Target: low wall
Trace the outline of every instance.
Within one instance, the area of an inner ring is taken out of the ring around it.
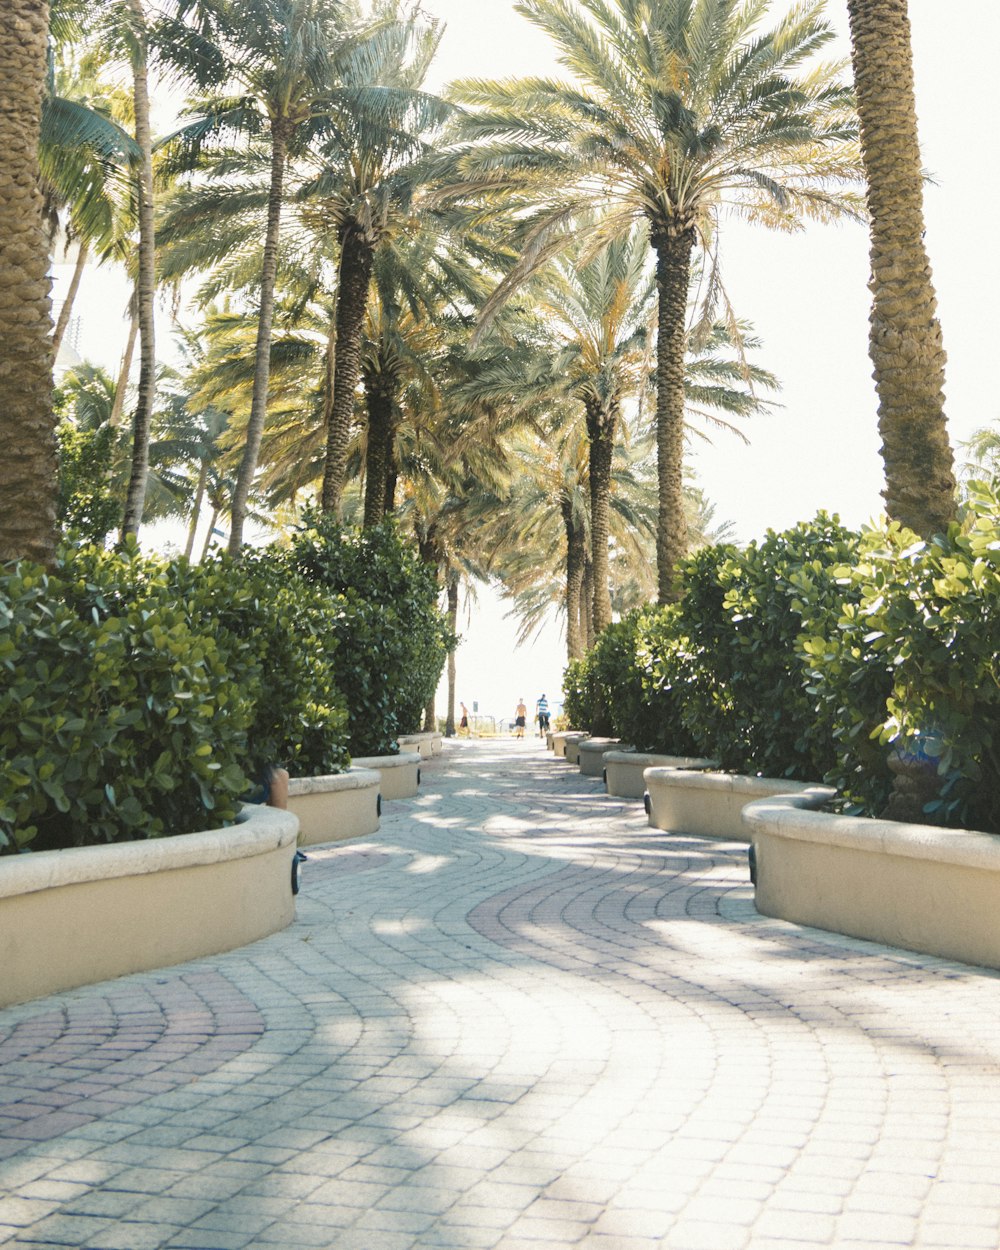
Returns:
[[[578,765],[581,775],[603,778],[604,770],[604,754],[620,744],[620,739],[610,738],[590,738],[580,743],[578,750]]]
[[[381,773],[381,792],[383,800],[391,800],[415,797],[419,790],[421,755],[415,752],[402,752],[396,755],[367,757],[353,757],[352,766],[364,769],[375,769]]]
[[[553,750],[553,739],[554,735],[552,731],[547,731],[545,735],[546,742],[546,746],[548,750]]]
[[[907,949],[993,968],[1000,968],[1000,838],[990,834],[848,816],[809,809],[819,804],[805,795],[754,802],[743,813],[756,864],[756,907],[766,915]]]
[[[289,779],[288,807],[298,818],[300,827],[298,845],[306,846],[370,835],[379,829],[381,773],[372,769],[353,768],[341,774]]]
[[[559,731],[552,734],[552,749],[555,755],[559,757],[565,757],[567,744],[570,740],[575,741],[588,738],[589,734],[582,731]]]
[[[717,761],[705,759],[611,749],[604,753],[604,767],[606,788],[608,795],[627,798],[642,799],[646,791],[644,773],[647,768],[662,767],[677,769],[697,769],[717,767]]]
[[[836,791],[820,785],[770,778],[713,772],[704,772],[654,766],[644,771],[645,786],[649,796],[649,824],[666,831],[701,837],[713,837],[736,841],[747,841],[747,835],[741,822],[741,812],[746,803],[780,794],[815,794],[824,802],[834,797]]]
[[[443,748],[441,735],[431,732],[400,735],[398,741],[401,751],[416,752],[424,759],[429,759],[436,755],[440,754]]]
[[[240,947],[285,927],[295,918],[291,878],[299,822],[291,813],[267,807],[246,806],[247,820],[229,828],[143,841],[5,856],[0,861],[0,1007],[126,974],[158,968]]]
[[[580,747],[582,742],[589,740],[589,735],[582,734],[577,736],[567,736],[564,752],[564,757],[568,763],[579,768]]]

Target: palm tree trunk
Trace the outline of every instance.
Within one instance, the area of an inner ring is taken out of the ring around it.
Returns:
[[[446,736],[451,737],[455,736],[456,652],[458,644],[453,644],[448,654],[448,697],[446,727]],[[459,594],[459,578],[457,572],[449,570],[447,577],[447,601],[448,607],[447,616],[449,627],[453,637],[457,637],[457,629]]]
[[[562,497],[561,506],[567,545],[566,572],[566,593],[565,598],[567,618],[566,638],[568,660],[582,658],[584,651],[580,614],[584,567],[586,557],[584,532],[582,527],[576,524],[573,514],[572,501],[567,495]]]
[[[251,407],[243,453],[233,493],[229,553],[237,556],[242,545],[250,491],[256,471],[267,409],[273,317],[285,170],[291,125],[286,118],[273,120],[271,130],[271,163],[267,221],[261,279],[261,296],[255,350],[255,365]]]
[[[56,356],[69,324],[72,311],[79,289],[89,254],[87,242],[81,241],[78,246],[77,256],[69,287],[58,318],[53,336],[53,351]]]
[[[209,553],[214,532],[215,527],[220,514],[220,509],[216,504],[213,508],[207,533],[201,554],[200,560],[204,561]]]
[[[588,652],[594,647],[596,640],[593,615],[593,565],[589,556],[585,556],[580,600],[581,630]]]
[[[199,475],[184,554],[185,559],[191,558],[207,480],[208,468],[208,458],[202,460],[199,471]]]
[[[423,719],[423,732],[437,732],[436,717],[436,695],[432,695],[424,710]]]
[[[944,351],[930,267],[923,239],[922,167],[917,135],[911,39],[906,0],[848,0],[854,72],[871,222],[872,307],[870,349],[879,401],[879,420],[885,476],[884,496],[888,515],[927,538],[946,528],[956,513],[953,461],[944,412]]]
[[[609,581],[608,547],[612,460],[618,417],[617,407],[611,404],[606,410],[596,402],[587,406],[587,426],[589,442],[589,470],[591,517],[591,554],[593,569],[594,596],[592,609],[594,630],[598,636],[611,622],[612,614]]]
[[[658,317],[656,422],[658,477],[657,569],[658,577],[658,601],[662,604],[677,601],[681,593],[678,565],[687,553],[687,530],[683,494],[686,323],[692,256],[695,239],[694,231],[689,229],[679,234],[654,230],[651,237],[657,258]]]
[[[360,372],[362,325],[367,302],[374,256],[373,248],[356,230],[348,229],[344,234],[341,245],[340,283],[337,300],[336,353],[333,398],[327,437],[327,447],[321,501],[323,511],[339,513],[346,472],[347,454],[355,403],[355,394]]]
[[[128,0],[130,13],[134,21],[133,84],[136,140],[141,156],[137,177],[139,239],[138,244],[137,308],[139,328],[140,364],[137,400],[133,420],[132,465],[121,530],[122,536],[138,533],[142,518],[149,469],[149,440],[156,379],[155,328],[155,252],[154,197],[147,61],[147,29],[142,0]]]
[[[384,512],[386,516],[392,515],[395,510],[395,501],[398,478],[398,463],[395,447],[395,424],[391,430],[388,444]]]
[[[7,0],[0,8],[0,211],[0,500],[0,562],[26,557],[45,562],[51,559],[56,541],[56,447],[52,406],[53,349],[48,270],[49,248],[38,181],[38,145],[47,56],[48,10],[47,0]]]
[[[131,316],[129,333],[118,377],[109,423],[113,427],[117,427],[120,421],[134,354],[134,350],[138,335],[138,319],[136,315]]]
[[[387,477],[387,463],[395,402],[392,392],[392,379],[386,372],[372,370],[365,375],[365,391],[368,416],[368,433],[365,463],[365,490],[363,528],[368,528],[377,524],[384,518]]]

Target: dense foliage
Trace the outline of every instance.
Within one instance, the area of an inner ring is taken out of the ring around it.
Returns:
[[[584,725],[587,713],[607,715],[612,732],[640,748],[717,757],[724,767],[749,773],[834,781],[858,813],[882,814],[892,789],[891,754],[920,760],[938,779],[939,794],[925,809],[927,820],[1000,832],[1000,685],[996,641],[1000,633],[1000,503],[980,487],[959,523],[927,544],[897,525],[856,535],[824,515],[740,550],[727,545],[704,549],[684,564],[686,596],[678,606],[637,612],[614,627],[568,675],[576,724]]]
[[[326,623],[327,638],[336,649],[338,684],[347,700],[349,746],[353,755],[395,753],[398,734],[418,731],[423,710],[437,688],[451,636],[437,604],[438,590],[433,573],[404,542],[391,520],[360,532],[343,530],[332,518],[313,513],[306,516],[306,528],[294,536],[287,558],[290,566],[310,583],[335,596],[335,606]]]

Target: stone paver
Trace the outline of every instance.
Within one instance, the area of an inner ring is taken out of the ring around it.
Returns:
[[[667,836],[647,826],[640,804],[622,803],[531,743],[452,743],[441,760],[426,764],[420,797],[386,805],[379,836],[308,853],[296,922],[282,934],[219,957],[67,993],[0,1012],[0,1246],[114,1250],[242,1250],[246,1247],[334,1250],[653,1250],[793,1250],[797,1247],[996,1247],[1000,1242],[1000,982],[996,974],[768,920],[755,914],[742,846]]]

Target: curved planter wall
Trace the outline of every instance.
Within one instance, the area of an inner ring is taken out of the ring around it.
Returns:
[[[664,767],[679,769],[697,769],[717,767],[717,761],[692,757],[685,757],[611,749],[604,753],[604,768],[607,794],[613,796],[637,799],[642,799],[646,791],[644,773],[647,768]]]
[[[937,956],[1000,969],[1000,838],[984,833],[901,823],[808,810],[822,801],[796,795],[752,803],[742,815],[756,862],[756,907],[766,915]]]
[[[247,805],[248,820],[229,828],[144,841],[25,854],[0,859],[0,1006],[139,971],[145,971],[236,948],[284,928],[295,918],[291,876],[299,822],[290,812]]]
[[[443,746],[441,735],[435,733],[427,732],[399,736],[398,741],[401,750],[409,752],[418,752],[423,759],[429,759],[441,753]]]
[[[379,829],[379,801],[381,774],[373,769],[352,768],[344,773],[315,777],[293,778],[289,780],[288,807],[297,817],[300,825],[298,842],[301,847],[369,835]]]
[[[381,792],[383,799],[391,800],[415,797],[419,789],[421,756],[414,752],[402,752],[396,755],[367,757],[354,757],[351,764],[357,768],[378,770],[381,775]]]
[[[574,766],[579,767],[580,750],[580,746],[583,741],[589,740],[589,735],[585,734],[574,735],[567,735],[564,752],[564,756],[567,762]]]
[[[567,744],[571,741],[575,742],[589,737],[588,733],[581,731],[561,731],[553,733],[552,744],[552,748],[556,756],[565,757],[566,753]]]
[[[603,778],[604,770],[604,756],[606,752],[614,748],[620,744],[620,739],[608,738],[589,738],[578,745],[578,765],[581,775]]]
[[[748,802],[780,794],[816,795],[822,803],[834,797],[835,791],[822,785],[736,774],[689,771],[654,766],[645,770],[644,776],[649,798],[649,824],[666,831],[694,836],[740,841],[749,840],[741,822],[741,811]]]

